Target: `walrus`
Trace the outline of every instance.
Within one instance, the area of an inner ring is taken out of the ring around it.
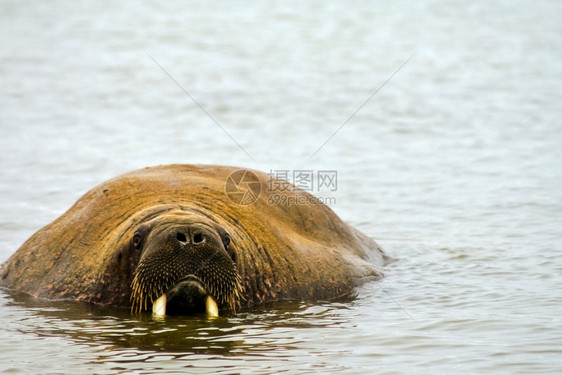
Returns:
[[[321,203],[307,192],[291,185],[281,193],[288,199],[273,201],[272,196],[280,193],[269,188],[273,176],[258,171],[233,167],[204,165],[166,165],[141,169],[118,176],[92,189],[83,196],[64,214],[32,235],[0,268],[0,287],[24,292],[38,298],[84,301],[95,304],[129,308],[136,313],[146,311],[159,315],[207,313],[213,316],[278,300],[330,300],[352,295],[356,286],[366,280],[382,277],[384,253],[374,240],[343,222],[327,205]]]

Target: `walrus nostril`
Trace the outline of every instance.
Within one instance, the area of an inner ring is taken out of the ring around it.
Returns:
[[[198,233],[194,235],[193,240],[194,243],[200,243],[204,242],[205,239],[204,238],[202,234]]]
[[[182,233],[178,232],[176,237],[179,242],[183,244],[187,244],[187,240],[186,236]]]

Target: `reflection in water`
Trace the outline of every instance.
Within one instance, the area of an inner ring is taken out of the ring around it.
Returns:
[[[83,303],[62,301],[56,302],[39,300],[18,292],[3,291],[2,308],[12,316],[18,316],[18,324],[12,323],[21,334],[34,336],[38,340],[51,337],[57,337],[72,340],[77,347],[84,345],[102,348],[93,362],[123,364],[152,360],[197,360],[197,364],[208,363],[208,359],[225,360],[232,356],[238,361],[245,358],[255,360],[262,358],[270,361],[274,359],[293,358],[303,340],[296,332],[309,329],[337,329],[343,321],[333,310],[345,309],[346,303],[335,302],[315,305],[292,302],[283,302],[233,316],[210,318],[205,315],[184,317],[170,315],[163,318],[154,318],[148,313],[133,317],[127,309],[106,308]]]

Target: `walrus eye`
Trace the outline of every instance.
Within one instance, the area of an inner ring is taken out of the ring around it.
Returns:
[[[223,239],[223,243],[225,247],[225,249],[231,258],[234,263],[238,262],[237,261],[237,256],[235,251],[230,248],[231,239],[227,232],[224,236]]]
[[[133,245],[136,250],[140,250],[140,245],[142,241],[140,234],[135,234],[133,238]]]
[[[234,263],[238,262],[237,261],[237,256],[235,251],[230,248],[231,239],[229,234],[228,233],[224,228],[220,227],[219,226],[218,231],[218,232],[222,240],[224,247],[226,251],[229,255]]]

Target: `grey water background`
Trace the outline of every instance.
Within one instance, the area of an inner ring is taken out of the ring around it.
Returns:
[[[155,321],[149,316],[137,318],[124,311],[72,303],[48,303],[0,290],[0,369],[7,373],[344,373],[348,374],[453,373],[527,374],[562,372],[562,244],[562,3],[558,1],[473,1],[227,2],[164,2],[56,1],[26,2],[5,0],[0,5],[0,261],[6,260],[31,234],[60,215],[88,189],[116,175],[145,166],[172,163],[228,164],[265,170],[338,170],[338,187],[332,209],[346,221],[375,238],[395,260],[385,267],[386,279],[360,287],[356,300],[327,303],[283,303],[217,320],[195,317]],[[149,57],[157,61],[241,146],[237,146]],[[311,159],[311,155],[349,119],[345,125]],[[380,87],[380,91],[350,119],[352,115]]]

